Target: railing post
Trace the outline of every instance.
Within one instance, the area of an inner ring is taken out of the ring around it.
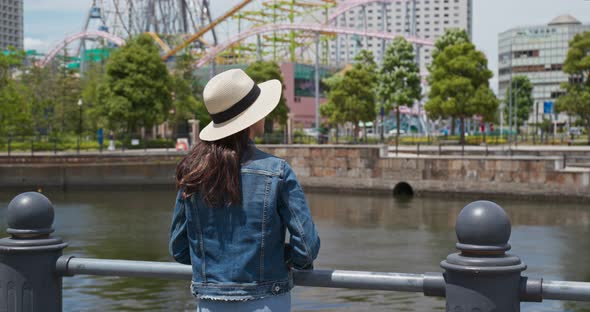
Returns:
[[[458,240],[456,246],[461,252],[449,255],[446,260],[441,262],[441,267],[445,269],[446,291],[446,311],[489,311],[516,312],[520,311],[520,300],[522,280],[520,274],[527,268],[517,256],[504,253],[511,248],[508,242],[511,232],[511,226],[508,216],[502,208],[493,202],[485,201],[476,201],[463,208],[456,221],[456,232]]]
[[[54,237],[50,235],[53,231],[54,210],[50,201],[40,193],[29,192],[18,195],[9,203],[6,215],[8,226],[7,231],[12,237],[0,239],[0,296],[0,311],[30,312],[57,312],[62,310],[62,277],[56,273],[56,260],[62,255],[62,251],[67,245],[58,237]]]

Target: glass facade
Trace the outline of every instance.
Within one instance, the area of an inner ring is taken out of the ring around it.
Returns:
[[[295,96],[300,97],[315,97],[315,66],[311,65],[296,63],[294,70],[294,92]],[[323,94],[324,90],[324,86],[321,82],[323,79],[331,76],[334,74],[334,70],[323,67],[320,67],[319,75],[320,81],[320,94]]]
[[[531,26],[514,28],[499,34],[498,58],[499,98],[505,103],[506,90],[510,83],[511,77],[519,75],[527,76],[533,85],[533,95],[539,115],[543,114],[543,102],[548,101],[554,102],[563,91],[560,86],[563,82],[568,82],[568,75],[562,71],[563,64],[566,58],[569,46],[569,41],[578,33],[590,31],[590,25],[584,25],[571,16],[567,15],[557,17],[547,25]],[[567,116],[563,115],[558,117],[561,122],[566,120]],[[530,118],[531,123],[535,121],[535,115],[533,111]]]

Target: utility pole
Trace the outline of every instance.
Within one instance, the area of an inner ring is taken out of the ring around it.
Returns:
[[[319,62],[319,39],[320,35],[319,32],[316,32],[315,45],[316,54],[315,61],[315,126],[317,134],[317,141],[319,141],[319,69],[320,71]]]

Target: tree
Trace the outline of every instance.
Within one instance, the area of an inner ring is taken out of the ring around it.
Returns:
[[[527,76],[515,76],[512,80],[512,88],[507,88],[505,98],[507,102],[511,97],[511,92],[514,91],[512,97],[516,99],[512,102],[515,103],[516,115],[516,128],[518,133],[520,133],[520,128],[528,119],[532,108],[534,104],[534,100],[532,94],[533,87]],[[504,113],[505,121],[508,122],[510,115],[509,107],[507,104],[504,108]]]
[[[32,66],[24,71],[21,79],[28,92],[27,96],[31,106],[32,121],[34,128],[43,134],[51,134],[58,123],[56,119],[55,110],[59,97],[58,95],[59,87],[57,83],[57,78],[50,68],[45,67]]]
[[[376,73],[376,66],[373,55],[370,51],[362,50],[355,58],[355,63],[352,68],[339,77],[324,80],[329,89],[327,102],[321,110],[322,114],[327,117],[331,121],[336,123],[351,122],[354,126],[354,137],[355,143],[358,133],[358,126],[359,122],[374,121],[376,116],[375,107],[375,92],[377,84]]]
[[[104,128],[108,127],[108,120],[106,115],[102,114],[102,108],[100,104],[101,101],[99,91],[101,87],[106,81],[106,77],[105,66],[100,63],[91,63],[85,71],[81,79],[81,99],[83,100],[84,112],[84,124],[83,128],[92,130],[93,132],[100,128]]]
[[[168,118],[173,130],[173,136],[175,137],[179,128],[188,126],[187,122],[190,118],[199,120],[200,127],[205,127],[211,120],[202,99],[202,88],[192,68],[193,59],[191,55],[184,54],[177,56],[174,71],[172,75],[173,108],[173,112]]]
[[[28,89],[18,80],[13,78],[15,71],[22,68],[24,57],[24,53],[9,46],[8,53],[0,53],[0,136],[17,135],[28,135],[32,134],[32,118],[30,102],[27,99]]]
[[[467,33],[465,30],[456,28],[448,28],[443,35],[436,40],[434,49],[432,51],[432,59],[434,60],[446,47],[461,43],[467,43],[471,42]],[[445,113],[440,110],[430,112],[430,118],[444,118],[451,117],[451,135],[455,135],[455,118],[451,116],[445,115]],[[435,65],[431,64],[429,67],[429,71],[433,71]]]
[[[492,119],[498,107],[498,100],[489,88],[489,80],[492,76],[492,72],[487,67],[487,59],[483,53],[476,50],[474,45],[470,43],[460,43],[446,47],[434,60],[429,79],[430,87],[429,100],[424,107],[431,116],[449,116],[461,119],[461,143],[465,143],[465,118],[469,118],[478,114],[486,119]]]
[[[125,45],[113,53],[106,66],[106,76],[105,81],[98,89],[100,111],[106,116],[111,129],[122,126],[128,132],[137,131],[141,126],[150,129],[154,124],[158,124],[167,119],[172,104],[171,93],[171,81],[169,73],[159,54],[159,50],[148,35],[143,34],[129,40]]]
[[[585,126],[589,135],[587,140],[590,146],[590,31],[575,35],[569,43],[569,50],[563,68],[564,72],[570,75],[569,82],[561,85],[566,90],[566,94],[558,98],[556,102],[556,110],[559,112],[566,112],[579,118],[579,122]]]
[[[25,98],[28,91],[24,85],[16,81],[8,80],[0,89],[0,136],[17,135],[32,135],[32,118],[30,102]]]
[[[280,68],[276,62],[272,61],[256,61],[248,66],[244,71],[257,83],[261,83],[270,80],[275,79],[279,80],[284,88],[284,82]],[[287,122],[289,110],[285,98],[282,94],[279,103],[275,109],[266,117],[265,126],[265,131],[271,134],[274,122],[278,122],[281,126],[285,126]]]
[[[402,37],[396,37],[385,53],[382,66],[379,75],[379,80],[378,95],[384,104],[384,110],[388,112],[395,108],[396,112],[397,135],[399,138],[400,132],[400,106],[412,106],[414,102],[421,98],[421,84],[419,72],[419,67],[415,62],[414,48],[409,42]]]
[[[21,69],[23,65],[23,61],[25,57],[24,51],[18,50],[12,46],[8,46],[5,53],[0,53],[0,87],[5,86],[12,77],[13,72],[17,69]]]

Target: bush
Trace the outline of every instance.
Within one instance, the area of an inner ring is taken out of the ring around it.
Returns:
[[[400,144],[405,145],[428,144],[433,143],[433,142],[432,138],[426,137],[402,137],[400,141]]]
[[[496,136],[487,136],[486,134],[485,139],[485,143],[489,145],[502,144],[506,144],[507,142],[508,141],[504,138],[500,138]],[[483,136],[470,136],[465,138],[466,140],[466,144],[471,145],[478,145],[484,143],[484,139]]]
[[[147,148],[175,148],[175,143],[173,140],[165,139],[152,139],[154,140],[149,140],[146,142]]]

